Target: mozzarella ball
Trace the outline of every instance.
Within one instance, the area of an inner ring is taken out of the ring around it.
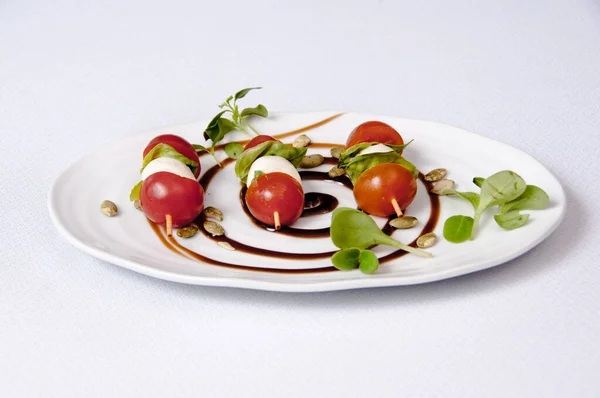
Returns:
[[[163,172],[169,172],[178,175],[182,177],[191,179],[196,181],[196,179],[190,168],[182,162],[176,159],[168,157],[160,157],[155,159],[148,163],[141,173],[141,179],[144,180],[154,173]]]
[[[264,156],[259,158],[251,165],[246,182],[248,187],[253,180],[256,171],[260,171],[265,174],[276,172],[284,173],[292,177],[302,184],[301,178],[297,170],[294,165],[284,158],[279,156]]]

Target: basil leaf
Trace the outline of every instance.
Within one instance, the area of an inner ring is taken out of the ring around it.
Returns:
[[[160,143],[150,150],[143,160],[142,166],[140,174],[143,170],[151,161],[160,157],[168,157],[176,159],[187,165],[195,176],[199,165],[197,162],[186,157],[178,152],[172,147],[164,143]]]
[[[455,243],[459,243],[467,241],[471,235],[474,223],[474,219],[471,217],[459,215],[451,217],[447,219],[444,225],[443,234],[445,239],[450,242]]]
[[[278,141],[267,141],[258,145],[243,152],[238,158],[235,167],[235,172],[238,178],[245,182],[252,163],[260,157],[273,155],[282,157],[288,160],[297,168],[305,155],[308,148],[296,148],[284,144]]]
[[[500,214],[504,214],[512,210],[540,210],[546,208],[550,201],[549,197],[545,191],[538,187],[533,185],[527,185],[527,186],[523,194],[516,199],[504,204],[501,208]]]
[[[472,207],[473,206],[476,210],[479,205],[480,199],[480,195],[474,192],[461,192],[453,190],[446,190],[442,192],[442,195],[451,196],[457,196],[471,203]]]
[[[133,202],[133,201],[141,199],[140,198],[140,194],[143,181],[139,181],[132,189],[130,193],[129,199]]]
[[[356,248],[348,248],[339,251],[335,253],[332,257],[331,261],[335,267],[341,270],[351,270],[357,268],[359,262],[359,258],[361,254],[360,249]]]
[[[393,163],[401,165],[410,171],[416,179],[418,175],[418,171],[414,165],[395,152],[388,152],[386,153],[376,153],[357,156],[345,162],[343,166],[338,165],[338,167],[345,169],[346,173],[350,178],[353,184],[354,184],[361,174],[370,168],[383,163]]]
[[[214,144],[221,141],[225,136],[226,134],[238,128],[234,124],[231,120],[224,118],[219,118],[216,123],[216,126],[209,128],[205,131],[213,143]]]
[[[207,148],[201,145],[197,144],[192,144],[192,145],[196,151],[196,152],[201,151],[207,152],[210,153],[210,150]]]
[[[356,156],[362,151],[367,148],[371,146],[379,144],[378,142],[362,142],[351,147],[345,150],[340,154],[339,163],[343,165],[351,159]],[[401,154],[405,148],[409,146],[413,141],[413,140],[403,145],[398,145],[384,144],[392,149],[395,153]],[[339,166],[337,167],[343,167]]]
[[[242,98],[246,96],[248,93],[249,92],[253,90],[261,89],[263,87],[253,87],[251,88],[246,88],[239,91],[234,95],[234,100],[237,100]]]
[[[236,159],[243,151],[243,146],[240,144],[236,142],[232,142],[227,144],[224,148],[225,153],[231,158]]]
[[[363,212],[355,209],[342,207],[335,210],[332,214],[332,220],[330,230],[330,234],[332,241],[337,248],[344,249],[353,248],[366,249],[375,245],[382,244],[398,248],[423,257],[432,257],[431,253],[420,250],[406,245],[392,238],[381,231],[376,223],[370,216]]]
[[[256,170],[254,173],[254,175],[251,181],[252,182],[256,179],[265,174],[264,172],[260,170]]]
[[[222,115],[226,112],[226,110],[217,114],[209,123],[205,129],[204,134],[206,139],[211,139],[214,144],[215,140],[212,138],[215,137],[219,134],[219,119],[220,121]]]
[[[375,273],[378,269],[379,261],[376,255],[372,251],[368,250],[363,250],[360,252],[359,265],[359,270],[366,274],[371,274]]]
[[[529,214],[522,214],[517,210],[512,210],[504,214],[499,214],[494,216],[496,223],[501,227],[506,230],[513,230],[521,227],[525,225],[529,218]]]
[[[473,182],[477,187],[481,188],[485,179],[481,177],[475,177],[473,178]]]
[[[260,104],[253,108],[246,108],[242,110],[241,114],[242,118],[250,115],[256,115],[264,118],[268,117],[268,111],[266,107],[261,104]]]

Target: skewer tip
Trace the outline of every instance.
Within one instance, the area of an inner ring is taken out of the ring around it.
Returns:
[[[400,207],[396,199],[395,198],[391,200],[391,203],[397,215],[397,217],[402,217],[403,215],[402,209]]]
[[[274,219],[274,224],[275,230],[279,230],[281,227],[281,225],[279,213],[280,212],[276,211],[273,213]]]
[[[168,213],[165,217],[166,221],[166,230],[167,236],[171,237],[172,235],[173,224],[172,223],[172,216],[169,214]]]

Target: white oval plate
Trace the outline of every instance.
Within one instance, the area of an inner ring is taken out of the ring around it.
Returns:
[[[49,197],[50,214],[59,232],[76,247],[101,259],[153,277],[183,283],[294,292],[305,292],[426,283],[469,273],[501,264],[526,252],[548,237],[562,220],[566,206],[564,192],[560,184],[546,168],[528,154],[505,144],[450,126],[432,122],[347,113],[305,133],[315,142],[344,143],[353,127],[367,120],[380,120],[394,126],[406,140],[415,139],[403,155],[424,172],[441,166],[449,170],[448,177],[456,181],[458,190],[468,191],[477,189],[471,182],[474,176],[488,176],[500,170],[510,169],[518,173],[529,183],[542,187],[551,197],[551,205],[543,211],[532,211],[528,225],[513,231],[506,231],[497,226],[488,212],[482,219],[476,240],[454,245],[441,238],[444,220],[455,214],[473,215],[470,205],[456,198],[442,197],[440,216],[435,232],[440,239],[430,250],[435,257],[426,260],[411,254],[383,264],[375,275],[366,275],[358,271],[311,272],[310,270],[331,266],[329,259],[299,261],[257,256],[235,251],[227,251],[200,234],[191,239],[177,239],[181,245],[206,257],[229,263],[265,268],[268,272],[262,272],[211,265],[175,252],[164,245],[140,211],[134,209],[128,200],[130,188],[138,181],[142,150],[154,136],[167,133],[179,134],[193,143],[203,143],[202,132],[207,122],[170,127],[127,137],[118,142],[107,145],[71,165],[55,182]],[[208,187],[205,204],[219,207],[226,216],[222,224],[230,237],[252,246],[291,253],[324,252],[336,250],[329,239],[307,239],[293,238],[262,230],[252,224],[243,212],[238,199],[240,185],[234,174],[232,164],[222,169]],[[255,127],[263,133],[273,135],[291,131],[316,123],[335,114],[330,112],[295,114],[275,114],[266,119],[254,121]],[[407,243],[417,237],[430,211],[429,199],[423,185],[419,183],[419,193],[407,212],[421,220],[419,227],[394,233],[393,237]],[[330,192],[338,197],[341,206],[356,206],[350,190],[326,182],[304,181],[305,192],[314,191]],[[297,225],[302,228],[320,228],[329,226],[330,215],[302,218]],[[105,198],[114,201],[120,208],[118,216],[109,219],[100,212],[99,205]],[[210,157],[201,157],[203,173],[215,164]],[[374,250],[380,257],[391,252],[390,248],[378,247]],[[304,273],[278,273],[271,270],[309,270]],[[309,149],[309,153],[328,154],[329,149]],[[237,132],[231,134],[231,139],[244,140],[245,136]],[[282,140],[289,143],[294,140],[292,136]],[[221,151],[216,154],[225,159],[225,154]],[[332,166],[320,166],[324,171]]]

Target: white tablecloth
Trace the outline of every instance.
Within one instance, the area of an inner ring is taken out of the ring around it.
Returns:
[[[24,0],[0,3],[0,397],[202,396],[311,397],[600,397],[600,257],[598,162],[600,127],[600,4],[596,0],[508,1],[300,1],[108,1],[100,2]],[[46,200],[51,183],[73,160],[127,134],[156,127],[208,118],[218,110],[216,104],[238,88],[256,85],[266,87],[252,98],[280,111],[343,110],[443,121],[516,146],[535,156],[560,179],[568,195],[567,217],[559,229],[536,249],[512,262],[483,272],[428,285],[315,294],[290,294],[181,285],[146,277],[85,255],[62,239],[49,221]]]

